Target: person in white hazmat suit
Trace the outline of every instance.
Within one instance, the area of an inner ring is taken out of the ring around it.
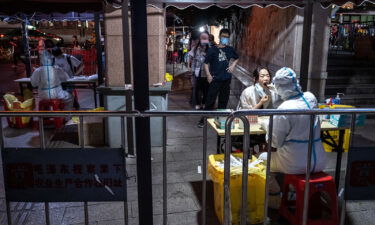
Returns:
[[[278,107],[282,102],[274,87],[270,84],[271,82],[271,73],[267,68],[263,67],[256,68],[253,73],[254,83],[255,84],[248,87],[241,93],[240,100],[240,109],[274,109]]]
[[[310,115],[275,115],[274,119],[272,139],[272,147],[277,148],[277,152],[272,152],[270,165],[271,172],[278,172],[288,174],[305,174],[306,170],[309,138]],[[282,110],[293,109],[313,109],[317,107],[317,101],[315,97],[312,93],[308,92],[303,93],[300,86],[295,73],[292,69],[285,67],[277,71],[273,81],[277,92],[284,101],[278,108]],[[320,124],[319,117],[316,117],[314,124],[313,144],[312,149],[311,168],[311,172],[320,172],[325,168],[326,162],[326,154],[323,148],[320,136]],[[267,131],[266,139],[268,143],[269,134],[268,129],[268,120],[261,122],[262,128]],[[265,160],[267,159],[267,153],[262,153],[258,158]]]
[[[61,83],[69,79],[69,75],[60,68],[54,65],[54,61],[53,58],[48,51],[44,51],[41,57],[41,66],[34,71],[31,77],[31,83],[33,87],[38,87],[38,94],[41,99],[60,99],[64,102],[65,106],[64,110],[68,110],[72,109],[73,98],[70,93],[62,89]]]

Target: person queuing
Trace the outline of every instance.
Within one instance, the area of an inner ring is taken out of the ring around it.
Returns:
[[[71,55],[63,53],[61,49],[59,47],[55,46],[54,48],[53,46],[52,53],[54,57],[55,63],[55,64],[63,69],[70,77],[71,78],[76,75],[80,75],[82,73],[84,66],[82,62],[75,57]]]
[[[65,109],[68,110],[72,109],[73,99],[72,95],[68,91],[64,91],[61,85],[61,83],[69,79],[69,75],[65,71],[58,67],[54,65],[53,58],[51,54],[45,50],[41,56],[41,66],[36,69],[32,74],[31,78],[31,83],[33,87],[38,87],[38,94],[41,99],[62,99],[65,105]]]
[[[21,56],[25,54],[24,53],[22,41],[19,38],[15,37],[14,36],[10,42],[11,46],[12,44],[13,50],[13,63],[12,67],[15,68],[17,67],[19,59],[20,60],[23,62],[23,61]]]
[[[71,55],[67,54],[63,54],[60,48],[55,46],[52,50],[52,54],[54,57],[54,64],[55,64],[64,70],[69,76],[71,78],[76,75],[80,75],[83,71],[84,67],[83,63],[75,57]],[[75,94],[74,97],[74,103],[73,101],[74,108],[78,110],[80,107],[79,101],[78,100],[78,96]],[[72,94],[74,93],[74,88],[72,87],[67,87],[67,91]]]
[[[272,153],[270,165],[271,172],[277,172],[287,174],[305,174],[306,170],[309,138],[309,133],[310,119],[309,115],[275,115],[273,121],[272,146],[278,150]],[[283,110],[292,109],[314,109],[318,106],[316,97],[312,93],[308,92],[303,93],[300,86],[295,73],[292,69],[284,67],[276,72],[273,82],[277,92],[281,97],[284,102],[277,108]],[[325,168],[326,162],[326,155],[320,137],[320,122],[318,116],[314,122],[314,127],[312,151],[311,172],[320,172]],[[267,131],[266,141],[270,135],[268,131],[268,123],[263,121],[260,126]],[[265,160],[267,159],[267,153],[262,153],[258,158]]]
[[[255,69],[253,75],[255,83],[247,88],[243,91],[240,97],[240,109],[275,109],[281,104],[281,100],[275,89],[271,84],[271,74],[268,69],[263,67],[258,67],[260,68]]]
[[[219,34],[220,40],[219,44],[210,48],[207,53],[204,67],[207,75],[207,79],[210,84],[208,89],[205,107],[205,110],[210,110],[214,109],[215,103],[218,97],[218,109],[226,109],[229,100],[230,90],[230,86],[232,74],[237,64],[239,58],[236,52],[233,47],[229,46],[229,42],[230,32],[228,29],[222,29]],[[203,127],[203,119],[202,117],[198,124],[198,127]]]
[[[191,67],[192,75],[191,80],[193,89],[192,92],[192,104],[195,109],[199,109],[204,108],[204,106],[206,99],[207,90],[209,85],[204,67],[204,64],[209,47],[209,33],[207,31],[200,33],[198,44],[189,52],[189,56],[191,61]]]
[[[76,35],[73,35],[72,38],[72,48],[75,49],[81,49],[81,47],[80,47],[78,39]]]
[[[38,40],[38,47],[37,45],[38,55],[41,56],[43,54],[46,47],[45,46],[45,40],[47,40],[43,37],[39,37]]]

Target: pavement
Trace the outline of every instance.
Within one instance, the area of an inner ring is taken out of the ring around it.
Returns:
[[[167,118],[167,159],[168,225],[200,225],[202,213],[202,175],[201,171],[202,165],[202,140],[203,130],[196,127],[199,117],[186,116]],[[96,225],[124,225],[124,202],[89,202],[89,224]],[[83,202],[68,202],[66,203],[50,203],[50,211],[51,225],[84,225],[84,219]],[[151,149],[152,161],[153,215],[155,225],[162,225],[162,148],[156,147]],[[18,225],[45,225],[44,203],[11,202],[11,208],[13,224]],[[375,206],[374,201],[351,201],[347,203],[346,218],[346,225],[374,225]],[[37,129],[13,129],[8,127],[6,122],[3,118],[3,127],[6,147],[39,147],[39,135]],[[188,76],[175,76],[173,90],[169,97],[169,110],[191,110],[189,103],[190,89]],[[128,183],[128,206],[129,224],[134,225],[138,224],[138,211],[136,165],[135,158],[129,157],[127,161]],[[51,129],[46,129],[47,141],[47,147],[71,147],[78,148],[78,140],[77,125],[72,125],[58,131]],[[213,209],[213,181],[207,180],[207,225],[214,225],[219,224]],[[371,131],[375,122],[370,120],[365,127],[357,131],[358,144],[365,143],[371,146],[375,139],[375,134]],[[6,225],[4,189],[3,180],[0,178],[0,225]],[[208,129],[208,154],[216,154],[216,135],[212,129]],[[79,91],[80,99],[85,108],[94,107],[89,92],[85,91]],[[336,153],[327,153],[330,160],[326,172],[333,174],[336,163]],[[286,224],[278,221],[277,211],[270,209],[271,224]],[[347,154],[345,153],[343,158],[342,175],[345,173]],[[2,162],[0,168],[0,177],[2,177]],[[344,182],[343,175],[340,184]]]

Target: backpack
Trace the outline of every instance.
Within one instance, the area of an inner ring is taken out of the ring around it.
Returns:
[[[71,60],[71,55],[66,54],[68,55],[66,55],[67,57],[64,56],[66,59],[69,65],[72,72],[74,73],[76,72],[76,68],[74,67],[73,66]],[[52,65],[55,65],[55,57],[53,57]]]
[[[64,56],[66,56],[66,59],[69,65],[72,72],[75,73],[76,73],[76,69],[77,68],[73,67],[71,60],[71,55],[68,54]]]

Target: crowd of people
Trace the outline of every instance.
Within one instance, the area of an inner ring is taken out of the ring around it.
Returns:
[[[218,99],[218,109],[226,109],[229,100],[230,92],[231,74],[236,66],[239,58],[234,48],[229,45],[230,30],[226,29],[221,29],[219,36],[220,40],[219,44],[215,44],[213,36],[206,31],[201,33],[198,40],[191,49],[188,54],[189,58],[189,66],[191,70],[192,96],[192,104],[194,109],[212,110],[215,105],[217,97]],[[199,128],[203,126],[203,119],[201,119],[198,124]]]
[[[229,45],[230,31],[227,29],[222,29],[219,34],[220,43],[215,44],[211,35],[205,31],[200,34],[198,40],[188,53],[189,59],[189,67],[191,72],[192,94],[192,104],[194,109],[212,110],[216,108],[219,109],[226,109],[229,100],[231,79],[239,58],[234,48]],[[253,71],[254,84],[244,89],[241,95],[238,109],[312,109],[318,106],[317,100],[313,94],[309,92],[302,92],[296,73],[292,69],[284,67],[277,71],[273,79],[270,70],[266,67],[259,67]],[[277,172],[295,174],[305,173],[306,168],[309,134],[308,130],[309,124],[309,117],[306,115],[284,115],[280,116],[276,115],[273,122],[273,133],[269,134],[268,129],[268,123],[265,119],[261,125],[267,133],[264,143],[268,141],[269,136],[272,135],[272,143],[269,143],[278,150],[272,153],[271,172]],[[322,143],[320,139],[320,123],[318,117],[314,123],[313,148],[313,155],[311,168],[313,172],[318,172],[324,169],[326,160]],[[267,159],[267,153],[262,153],[259,158],[265,160]],[[203,118],[198,122],[198,127],[203,127],[204,123]],[[217,100],[217,108],[215,106]]]
[[[372,48],[375,49],[375,29],[374,25],[355,23],[348,24],[335,24],[331,25],[330,30],[330,41],[329,39],[330,48],[335,49],[346,50],[350,50],[350,51],[354,50],[356,46],[355,42],[358,37],[369,37],[372,41]]]

